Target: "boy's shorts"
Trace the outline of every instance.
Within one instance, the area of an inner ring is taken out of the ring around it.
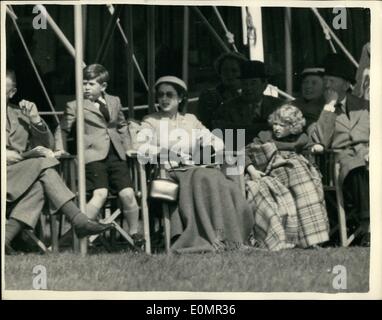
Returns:
[[[107,158],[103,160],[88,163],[85,167],[86,175],[86,187],[87,191],[91,191],[95,189],[103,188],[107,188],[111,193],[118,193],[122,190],[126,188],[133,188],[133,185],[129,170],[128,169],[126,161],[120,159],[113,155],[109,154]]]

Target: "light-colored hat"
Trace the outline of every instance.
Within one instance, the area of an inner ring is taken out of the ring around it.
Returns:
[[[303,78],[309,75],[312,75],[323,76],[324,74],[325,69],[321,67],[307,67],[309,68],[305,68],[301,73],[301,75]]]
[[[157,88],[160,84],[164,83],[168,83],[175,84],[179,86],[186,92],[188,91],[186,83],[182,80],[174,76],[163,76],[158,79],[155,84],[155,88]]]

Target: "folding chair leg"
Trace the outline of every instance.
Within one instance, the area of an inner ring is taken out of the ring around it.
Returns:
[[[359,227],[352,235],[351,234],[347,240],[346,245],[347,246],[349,246],[354,240],[361,232],[361,230]]]
[[[51,243],[52,251],[56,253],[59,252],[59,234],[57,217],[55,215],[51,215],[50,220],[51,239]]]
[[[141,191],[140,205],[142,213],[143,225],[144,234],[145,242],[145,251],[147,254],[151,254],[151,242],[150,235],[149,216],[149,212],[147,204],[147,187],[146,174],[144,165],[137,163],[138,169],[139,183]]]
[[[107,218],[102,220],[101,222],[106,224],[113,223],[118,217],[121,213],[120,209],[118,209],[114,211],[112,215],[108,216]],[[98,235],[94,235],[89,237],[89,241],[90,243],[92,242],[99,237],[99,233]]]
[[[347,247],[348,245],[347,231],[346,220],[346,215],[344,207],[344,201],[342,189],[340,185],[338,177],[339,177],[340,164],[337,161],[335,164],[335,175],[334,173],[335,181],[335,185],[337,202],[338,218],[341,246]]]
[[[43,242],[39,239],[37,237],[32,230],[24,230],[24,233],[29,236],[32,240],[33,241],[36,243],[40,250],[44,253],[48,253],[49,250],[47,248]]]
[[[244,197],[245,199],[246,197],[245,181],[244,174],[240,174],[239,181],[240,185],[240,189]]]
[[[73,235],[73,252],[78,253],[80,253],[80,241],[76,234],[74,230],[74,228],[72,228],[71,231]]]
[[[133,246],[134,246],[134,242],[132,238],[128,235],[128,233],[123,230],[114,220],[113,222],[111,222],[115,225],[114,226],[119,233]]]
[[[170,253],[170,243],[171,239],[170,220],[170,216],[168,204],[164,203],[162,205],[163,210],[164,226],[165,243],[165,247],[166,253]]]

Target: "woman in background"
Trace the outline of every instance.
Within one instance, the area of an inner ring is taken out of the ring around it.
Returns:
[[[239,53],[224,53],[219,56],[215,62],[215,70],[220,79],[220,83],[216,87],[205,90],[200,94],[198,105],[198,114],[201,121],[207,128],[211,130],[214,128],[213,124],[213,120],[217,118],[216,115],[219,111],[219,107],[223,102],[238,96],[240,95],[240,64],[247,59]]]

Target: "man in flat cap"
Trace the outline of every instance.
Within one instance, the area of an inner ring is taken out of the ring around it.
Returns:
[[[345,206],[348,210],[352,209],[356,212],[362,236],[360,243],[367,246],[370,242],[369,223],[369,174],[368,170],[369,154],[369,140],[370,130],[369,107],[368,102],[349,93],[352,84],[354,84],[355,69],[351,63],[343,56],[336,54],[331,54],[326,57],[324,63],[325,73],[324,77],[325,93],[325,104],[318,120],[309,130],[314,141],[320,143],[326,148],[333,148],[337,154],[337,159],[340,164],[340,180],[344,194]]]
[[[215,127],[222,129],[245,129],[245,143],[247,144],[251,142],[258,132],[268,128],[268,116],[278,107],[282,104],[282,100],[274,97],[268,96],[263,93],[268,84],[267,77],[265,70],[264,63],[260,61],[246,61],[241,64],[241,74],[240,78],[241,82],[242,92],[241,96],[229,100],[222,104],[221,121],[217,121]]]

